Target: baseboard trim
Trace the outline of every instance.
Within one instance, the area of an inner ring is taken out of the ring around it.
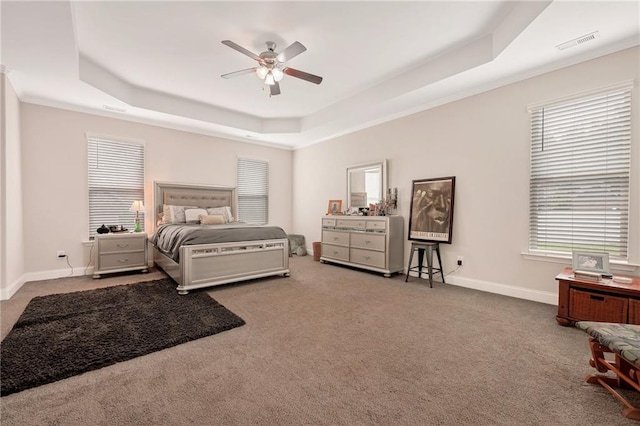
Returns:
[[[558,294],[554,293],[513,286],[486,281],[455,276],[446,276],[447,283],[458,286],[496,294],[533,301],[557,306],[558,300]]]
[[[27,281],[23,275],[12,284],[5,288],[0,289],[0,300],[7,300],[11,298]]]
[[[25,282],[46,280],[67,277],[84,276],[86,267],[82,267],[74,267],[72,272],[69,267],[62,269],[33,272],[25,274]]]
[[[447,284],[449,284],[471,289],[527,300],[553,305],[557,306],[558,300],[558,293],[547,292],[520,287],[512,286],[486,281],[474,279],[451,275],[447,275],[445,279]],[[434,280],[440,282],[441,278],[440,273],[434,273]],[[417,271],[409,273],[411,277],[418,277]],[[423,273],[421,279],[428,281],[428,275]]]

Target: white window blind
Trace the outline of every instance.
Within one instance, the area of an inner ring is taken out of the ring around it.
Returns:
[[[132,203],[137,200],[144,200],[144,146],[140,144],[108,140],[91,137],[88,140],[88,169],[89,191],[89,234],[91,239],[95,236],[97,228],[103,224],[107,226],[114,225],[122,225],[130,230],[134,228],[136,213],[130,211]],[[140,211],[140,223],[144,232],[144,212]]]
[[[264,161],[238,158],[238,184],[237,188],[238,196],[238,212],[239,220],[252,224],[263,225],[268,223],[268,209],[269,167],[268,162]]]
[[[529,238],[529,250],[563,254],[578,251],[608,252],[613,259],[628,260],[631,113],[631,88],[623,88],[566,102],[533,109],[531,113],[530,227]]]

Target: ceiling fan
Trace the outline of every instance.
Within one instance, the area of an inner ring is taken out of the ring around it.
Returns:
[[[257,55],[235,43],[229,40],[223,40],[222,43],[257,61],[258,66],[221,75],[221,77],[226,79],[254,72],[270,87],[270,93],[272,97],[281,93],[279,85],[279,81],[283,78],[284,74],[317,84],[322,83],[322,77],[284,66],[284,63],[307,50],[298,40],[279,53],[275,52],[276,44],[270,41],[266,42],[267,50]]]

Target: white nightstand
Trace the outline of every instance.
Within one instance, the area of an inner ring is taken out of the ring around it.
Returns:
[[[96,260],[94,269],[93,278],[100,278],[101,274],[140,270],[144,272],[148,272],[147,237],[146,233],[139,232],[137,233],[116,233],[100,234],[96,235],[94,244]]]

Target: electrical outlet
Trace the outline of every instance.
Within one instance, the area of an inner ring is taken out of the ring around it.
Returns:
[[[63,250],[58,250],[57,252],[57,256],[58,258],[62,258],[66,257],[65,251]]]
[[[463,256],[457,256],[457,264],[458,266],[462,266],[463,264]]]

